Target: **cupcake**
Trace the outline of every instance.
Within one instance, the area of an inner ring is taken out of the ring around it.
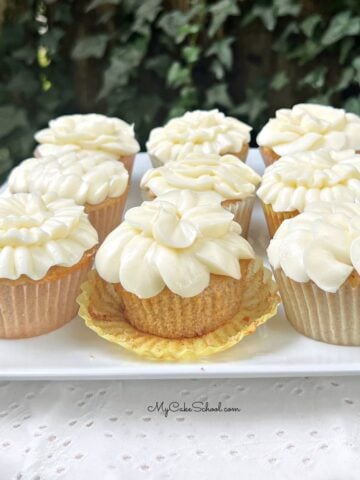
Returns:
[[[276,112],[275,118],[270,119],[257,136],[257,142],[266,165],[270,165],[282,156],[303,152],[313,151],[318,149],[343,150],[347,149],[360,150],[360,117],[352,113],[346,113],[345,110],[316,104],[299,104],[290,109],[281,109]]]
[[[54,199],[54,195],[48,194],[42,197],[35,194],[17,194],[0,198],[0,338],[19,338],[36,336],[56,329],[70,321],[77,313],[78,309],[76,301],[81,286],[91,268],[97,242],[97,234],[83,211],[83,207],[77,205],[71,199]]]
[[[97,281],[106,289],[111,288],[121,300],[127,321],[139,331],[170,339],[190,338],[203,335],[216,329],[234,317],[241,307],[244,287],[249,266],[254,257],[253,249],[245,239],[240,236],[241,227],[233,220],[233,215],[218,205],[202,205],[198,193],[187,191],[169,193],[151,202],[147,202],[126,212],[124,222],[107,237],[96,256]]]
[[[242,226],[242,236],[247,237],[250,220],[255,198],[255,190],[261,178],[256,172],[246,165],[236,157],[230,154],[222,156],[215,154],[208,154],[192,153],[177,161],[167,162],[164,166],[148,170],[142,179],[141,184],[145,198],[152,199],[172,190],[182,190],[186,189],[199,192],[215,192],[219,195],[217,202],[234,214],[234,219]]]
[[[153,129],[146,145],[150,157],[154,167],[160,166],[170,161],[176,161],[190,153],[226,155],[224,154],[232,154],[245,161],[248,153],[251,127],[240,121],[234,118],[226,116],[217,110],[205,111],[198,110],[185,113],[182,117],[178,117],[171,120],[163,127]]]
[[[282,298],[288,320],[298,332],[317,340],[338,345],[360,345],[360,208],[359,204],[333,201],[333,202],[316,202],[307,206],[304,212],[294,218],[285,221],[278,229],[268,249],[268,255]]]
[[[352,150],[338,151],[319,150],[312,152],[307,152],[284,156],[274,164],[266,168],[261,184],[257,192],[257,196],[261,199],[270,235],[272,237],[284,219],[293,217],[302,212],[309,203],[316,201],[339,201],[352,202],[360,200],[360,156]]]
[[[124,164],[131,176],[135,154],[139,151],[140,147],[134,136],[134,128],[123,120],[98,114],[76,114],[62,116],[49,122],[49,127],[39,131],[35,135],[35,140],[40,144],[35,151],[35,156],[40,156],[52,154],[64,153],[64,149],[81,150],[89,150],[101,152],[113,156]]]
[[[33,192],[43,194],[50,192],[56,193],[60,198],[72,198],[77,204],[85,207],[85,212],[89,215],[89,219],[98,232],[100,242],[120,223],[128,192],[129,175],[122,163],[115,160],[100,152],[95,152],[73,151],[58,157],[54,156],[42,157],[38,159],[33,158],[26,160],[13,170],[9,178],[9,189],[11,193],[26,192]]]

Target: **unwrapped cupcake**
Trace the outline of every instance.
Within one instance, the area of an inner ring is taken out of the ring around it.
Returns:
[[[160,166],[170,161],[176,161],[190,153],[226,155],[224,154],[232,154],[245,161],[248,153],[251,127],[240,121],[232,117],[228,117],[217,110],[205,111],[198,110],[185,113],[182,117],[178,117],[171,120],[163,127],[159,127],[152,130],[148,141],[146,147],[154,167]]]
[[[14,193],[23,192],[33,192],[43,194],[49,192],[56,193],[59,197],[74,199],[77,204],[84,206],[91,222],[98,232],[100,242],[120,223],[128,192],[129,175],[122,163],[112,159],[100,152],[87,152],[79,150],[70,152],[62,155],[28,159],[23,162],[11,172],[8,183],[10,192]]]
[[[269,165],[282,156],[294,154],[298,152],[306,152],[321,149],[340,150],[349,149],[360,150],[360,117],[352,113],[347,113],[345,110],[316,104],[299,104],[289,109],[284,108],[276,111],[275,118],[270,119],[257,136],[257,142],[266,165]]]
[[[257,196],[261,199],[270,236],[273,236],[276,230],[285,219],[293,217],[302,212],[309,203],[316,201],[340,201],[351,202],[360,201],[360,155],[352,150],[338,151],[319,150],[312,152],[307,152],[284,156],[274,164],[266,168],[261,184],[257,192]]]
[[[78,311],[76,300],[82,284],[91,268],[98,238],[95,230],[90,223],[81,206],[76,205],[72,199],[54,199],[54,195],[17,194],[7,197],[0,197],[0,338],[18,338],[36,336],[57,329],[72,319]]]
[[[173,190],[182,190],[186,189],[198,192],[215,192],[219,195],[217,202],[234,214],[234,219],[242,226],[242,236],[247,237],[250,220],[255,198],[255,192],[261,178],[255,171],[246,165],[236,157],[230,154],[222,156],[215,154],[208,154],[192,153],[177,161],[168,162],[164,166],[148,170],[142,178],[141,185],[147,199],[150,200]]]
[[[353,203],[342,203],[334,201],[314,203],[306,207],[304,212],[296,217],[283,222],[271,242],[267,252],[281,294],[288,320],[296,330],[305,335],[324,342],[342,345],[360,345],[360,205]]]
[[[40,144],[36,149],[35,156],[58,155],[70,150],[87,150],[101,152],[112,156],[123,163],[131,175],[135,155],[140,149],[138,142],[135,138],[133,126],[120,119],[92,113],[93,114],[83,114],[65,115],[57,118],[49,122],[49,127],[41,130],[35,134],[36,141]]]
[[[166,196],[126,211],[124,222],[107,237],[96,257],[96,269],[101,279],[113,285],[124,304],[124,309],[127,321],[139,330],[166,338],[183,338],[203,335],[217,328],[229,320],[239,311],[249,262],[254,259],[253,249],[247,241],[240,236],[241,228],[233,220],[233,215],[218,205],[199,205],[196,194],[187,191],[176,193],[183,198],[176,204],[166,200]],[[175,199],[171,191],[169,198]]]

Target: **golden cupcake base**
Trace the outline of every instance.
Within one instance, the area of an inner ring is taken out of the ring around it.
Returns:
[[[89,275],[88,280],[82,287],[82,292],[78,299],[80,307],[79,314],[85,321],[86,325],[101,337],[147,359],[165,361],[188,361],[221,352],[237,344],[245,337],[255,332],[257,328],[277,313],[277,308],[280,301],[276,284],[272,279],[270,271],[264,268],[261,261],[256,261],[249,272],[244,290],[243,303],[240,311],[230,320],[215,330],[202,336],[192,338],[174,339],[169,339],[141,332],[128,323],[124,316],[121,300],[109,283],[105,289],[103,283],[96,282],[96,272],[92,271]]]
[[[288,212],[275,212],[270,204],[266,204],[262,203],[262,206],[269,233],[270,238],[272,238],[284,220],[292,218],[298,215],[300,212],[296,210]]]
[[[267,147],[260,147],[259,149],[265,165],[267,167],[271,165],[281,157],[272,150],[271,148]]]

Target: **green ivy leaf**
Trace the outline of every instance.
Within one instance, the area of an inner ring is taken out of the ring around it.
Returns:
[[[89,3],[90,4],[86,6],[85,11],[88,12],[100,6],[111,5],[117,5],[121,3],[121,0],[93,0]]]
[[[208,49],[205,53],[206,57],[207,56],[215,55],[219,61],[219,62],[223,64],[228,71],[232,66],[233,60],[233,56],[231,46],[234,41],[234,37],[229,37],[218,41],[214,42]]]
[[[274,6],[277,11],[277,15],[280,16],[284,16],[288,15],[293,16],[298,16],[302,8],[302,6],[300,2],[292,0],[274,0]]]
[[[344,107],[346,111],[354,113],[358,115],[360,115],[360,95],[351,97],[345,102]]]
[[[12,132],[17,128],[22,127],[26,127],[27,123],[25,110],[17,108],[11,105],[0,106],[0,138],[4,138]]]
[[[107,44],[109,37],[107,34],[96,34],[98,35],[86,36],[79,39],[76,44],[71,54],[72,59],[77,60],[81,60],[89,58],[100,58],[104,55]]]
[[[315,32],[316,27],[318,27],[322,22],[322,16],[318,14],[313,14],[304,19],[300,24],[301,29],[307,37],[313,37]]]
[[[271,5],[269,6],[257,5],[257,3],[254,7],[252,12],[254,17],[260,18],[264,25],[269,31],[273,31],[276,25],[276,18],[274,10]]]
[[[321,66],[316,68],[309,73],[300,81],[300,85],[306,85],[310,86],[315,89],[318,90],[322,89],[325,83],[326,75],[328,69],[324,66]]]
[[[285,87],[289,82],[289,79],[286,73],[284,72],[278,72],[273,78],[270,84],[270,88],[272,88],[274,90],[278,91]]]
[[[185,46],[182,50],[182,55],[185,61],[190,64],[195,63],[197,62],[200,56],[200,52],[201,52],[200,48],[198,46],[194,45],[195,46]]]
[[[340,42],[340,46],[339,59],[340,64],[344,64],[346,61],[350,53],[354,46],[354,39],[352,38],[347,38]]]
[[[218,106],[228,108],[230,108],[232,103],[228,91],[226,83],[220,83],[209,88],[206,92],[206,108],[212,108]]]
[[[352,84],[354,83],[355,77],[355,69],[350,66],[341,71],[341,75],[339,80],[336,84],[334,88],[335,91],[339,91],[343,90],[347,88]]]
[[[355,70],[355,72],[354,81],[360,85],[360,55],[353,60],[353,66]]]
[[[219,60],[215,59],[211,64],[210,66],[210,70],[214,75],[217,80],[221,80],[224,78],[225,72],[224,68],[222,64]]]
[[[148,0],[142,4],[136,11],[135,23],[132,28],[133,31],[144,34],[148,34],[150,30],[148,24],[151,24],[155,19],[161,10],[161,6],[162,0]]]
[[[56,54],[58,49],[58,46],[59,42],[64,35],[65,34],[64,30],[61,29],[56,27],[54,27],[49,30],[41,37],[40,42],[41,46],[42,46],[46,49],[48,54],[51,56]]]
[[[234,1],[230,0],[221,0],[208,8],[212,16],[209,28],[208,29],[208,35],[211,39],[223,24],[228,17],[238,15],[240,11],[239,8]]]
[[[167,35],[176,40],[180,34],[181,29],[188,25],[188,21],[187,17],[183,12],[179,11],[173,11],[162,15],[158,22],[159,28],[163,30]]]
[[[353,16],[351,11],[347,10],[346,11],[339,13],[333,17],[328,27],[323,36],[321,41],[324,46],[328,46],[333,44],[337,42],[341,39],[347,36],[352,36],[360,34],[360,16]]]
[[[174,62],[171,66],[168,72],[167,79],[167,85],[172,87],[177,88],[190,82],[190,70],[187,68],[183,66],[178,62]]]

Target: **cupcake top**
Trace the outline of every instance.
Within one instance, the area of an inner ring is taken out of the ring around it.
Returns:
[[[156,128],[151,131],[149,139],[146,146],[149,153],[155,156],[163,163],[177,160],[186,155],[193,152],[204,154],[217,154],[236,153],[240,152],[245,144],[249,143],[251,127],[240,121],[234,118],[226,116],[216,109],[209,111],[204,111],[198,110],[185,113],[182,117],[178,117],[171,120],[163,127]]]
[[[355,154],[354,150],[347,150],[338,152],[323,150],[299,153],[283,157],[266,169],[259,188],[257,194],[265,204],[270,204],[275,212],[297,211],[302,212],[307,204],[316,201],[338,201],[351,202],[360,199],[360,155]]]
[[[360,274],[360,205],[352,203],[328,202],[316,202],[306,207],[303,213],[291,219],[284,221],[276,232],[274,237],[271,241],[267,251],[270,263],[274,269],[281,268],[288,277],[297,282],[303,283],[311,280],[321,289],[328,292],[335,293],[347,279],[354,270]]]
[[[85,252],[95,246],[98,242],[97,232],[90,223],[82,207],[75,204],[73,200],[67,199],[54,199],[55,195],[49,194],[42,197],[36,194],[19,194],[0,198],[0,278],[15,280],[24,275],[34,280],[42,279],[51,267],[56,266],[71,267],[80,261]]]
[[[13,170],[9,178],[9,188],[12,193],[23,192],[37,192],[43,194],[47,192],[54,192],[60,197],[74,199],[77,204],[82,205],[89,204],[96,205],[108,198],[118,197],[124,193],[128,185],[129,175],[122,163],[107,155],[100,152],[73,151],[57,157],[53,156],[27,159]]]
[[[141,182],[141,187],[150,190],[154,195],[158,196],[169,191],[174,190],[188,189],[195,191],[214,191],[221,195],[222,200],[231,199],[243,199],[253,194],[261,178],[257,173],[236,157],[232,155],[228,155],[220,156],[216,154],[206,154],[194,153],[186,156],[180,160],[167,163],[163,166],[155,169],[151,169],[146,172]]]
[[[97,150],[118,156],[132,155],[139,151],[139,145],[134,136],[134,131],[133,127],[124,121],[119,119],[98,114],[76,114],[62,116],[49,122],[49,127],[39,131],[35,135],[36,141],[42,144],[51,144],[60,146],[65,145],[70,145],[84,149]]]
[[[331,107],[314,104],[299,104],[290,109],[281,109],[276,112],[276,117],[269,120],[257,136],[257,142],[259,146],[270,147],[274,152],[280,156],[291,154],[298,152],[318,149],[323,148],[335,150],[349,149],[360,150],[360,117],[352,113],[346,113],[345,110]]]
[[[105,280],[112,283],[120,283],[124,289],[142,298],[149,298],[157,295],[166,287],[181,297],[192,297],[197,295],[208,287],[210,280],[210,274],[224,275],[237,279],[241,278],[239,259],[254,259],[253,249],[247,241],[240,236],[241,227],[233,221],[233,215],[217,204],[204,205],[202,195],[189,191],[173,191],[151,202],[145,202],[140,206],[126,211],[124,222],[108,236],[98,251],[95,262],[98,273]]]

